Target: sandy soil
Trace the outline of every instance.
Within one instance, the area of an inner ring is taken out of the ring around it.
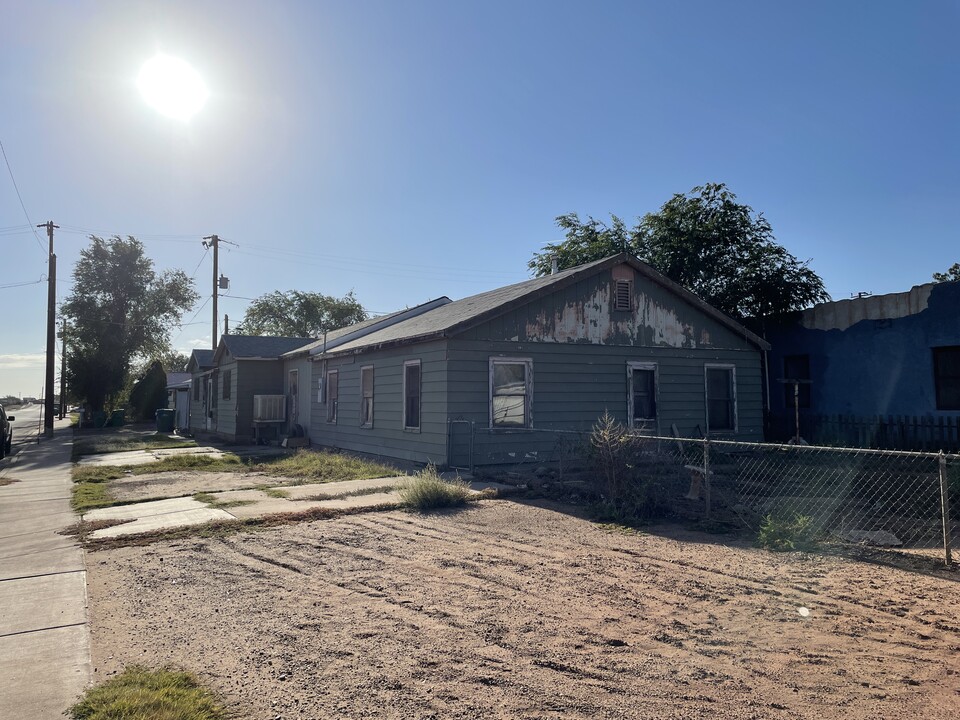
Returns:
[[[465,511],[422,516],[399,512],[365,514],[216,539],[183,540],[90,553],[88,559],[95,676],[102,679],[130,663],[173,664],[198,672],[242,718],[820,718],[956,718],[960,712],[960,585],[957,580],[833,557],[802,554],[778,555],[674,528],[655,528],[650,535],[624,534],[599,527],[553,507],[486,500]]]

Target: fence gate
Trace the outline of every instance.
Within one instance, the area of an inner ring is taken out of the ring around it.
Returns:
[[[457,419],[448,419],[448,464],[449,468],[473,472],[473,456],[474,422],[459,418]]]

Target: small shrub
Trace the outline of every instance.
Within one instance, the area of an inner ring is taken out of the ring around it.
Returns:
[[[806,549],[813,546],[815,533],[812,516],[794,513],[788,516],[768,514],[764,519],[761,525],[758,537],[758,542],[761,547],[775,551],[789,551]]]
[[[426,468],[406,484],[399,488],[398,492],[404,505],[412,509],[425,510],[436,508],[453,507],[463,505],[470,493],[467,483],[459,479],[452,481],[445,481],[439,475],[435,467],[431,465]]]
[[[669,511],[668,489],[658,474],[649,472],[640,461],[641,449],[640,441],[606,411],[593,426],[590,437],[591,457],[598,467],[602,477],[602,483],[599,489],[602,497],[591,508],[596,519],[607,522],[629,524],[638,520],[651,520],[666,515]]]
[[[201,687],[193,677],[187,673],[170,670],[153,671],[142,667],[131,667],[101,685],[87,690],[81,700],[68,711],[69,716],[75,720],[116,720],[120,718],[140,718],[144,720],[222,720],[227,717],[211,692]]]

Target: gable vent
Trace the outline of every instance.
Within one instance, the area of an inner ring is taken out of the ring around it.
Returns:
[[[620,311],[630,311],[632,308],[631,297],[632,299],[632,281],[628,280],[615,280],[614,303],[614,309]]]

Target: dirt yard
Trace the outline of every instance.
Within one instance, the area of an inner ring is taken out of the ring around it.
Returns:
[[[713,536],[693,534],[674,527],[655,528],[648,534],[625,534],[573,517],[564,507],[486,500],[462,512],[421,515],[398,512],[364,514],[209,540],[184,540],[95,552],[88,555],[95,677],[103,679],[131,663],[178,666],[194,671],[226,700],[238,717],[259,719],[371,718],[895,718],[954,719],[960,714],[960,579],[899,570],[883,565],[808,554],[776,555]]]

